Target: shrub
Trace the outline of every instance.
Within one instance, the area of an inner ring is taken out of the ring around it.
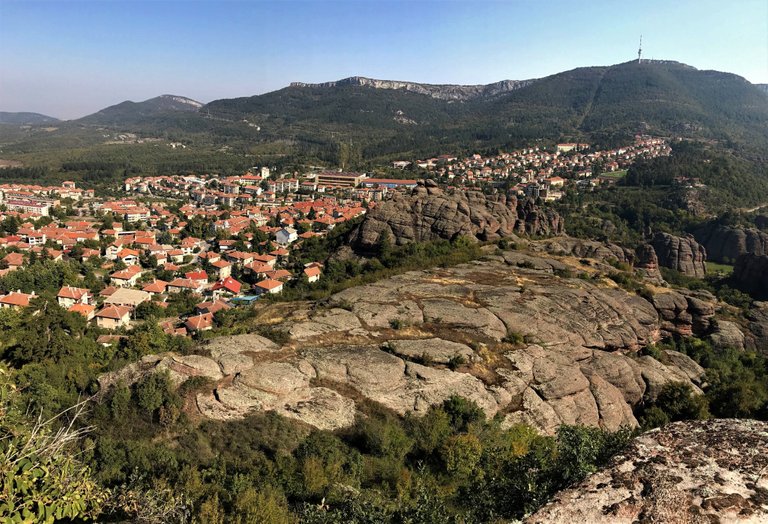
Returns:
[[[695,393],[690,385],[682,382],[666,384],[661,390],[656,399],[650,406],[658,408],[668,419],[671,422],[683,420],[695,420],[709,418],[708,402],[706,397]],[[652,417],[659,418],[658,413],[652,413]]]
[[[521,333],[515,332],[508,332],[506,336],[502,338],[502,342],[509,343],[515,345],[520,345],[524,343],[525,337]]]
[[[448,362],[447,365],[449,369],[454,370],[458,369],[462,365],[466,364],[466,360],[463,355],[458,354],[451,357]]]
[[[485,420],[485,414],[481,408],[474,402],[463,397],[453,395],[444,401],[442,407],[451,420],[451,425],[458,431],[465,431],[472,424],[476,422],[481,422]]]
[[[654,344],[649,344],[644,346],[640,352],[643,356],[650,356],[659,361],[665,361],[666,357],[662,350]]]

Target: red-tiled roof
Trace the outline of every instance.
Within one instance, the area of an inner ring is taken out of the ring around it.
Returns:
[[[242,284],[233,278],[232,277],[229,277],[217,282],[213,287],[214,292],[216,290],[224,289],[233,293],[236,294],[240,292]]]
[[[142,289],[143,291],[151,293],[163,293],[168,285],[168,282],[158,279],[155,280],[155,281],[146,285]]]
[[[189,317],[185,323],[188,330],[193,331],[197,331],[202,329],[206,329],[212,327],[213,323],[213,313],[204,313],[196,316]]]
[[[167,285],[170,287],[177,287],[191,289],[197,289],[199,286],[199,284],[189,279],[183,278],[176,278]]]
[[[0,298],[0,303],[8,305],[15,306],[25,307],[29,305],[30,300],[34,295],[24,293],[16,292],[12,292]]]
[[[69,286],[65,286],[60,289],[57,295],[58,298],[67,298],[75,300],[80,300],[82,297],[91,292],[87,289],[79,288]]]
[[[87,318],[95,311],[95,306],[87,304],[81,303],[76,303],[69,308],[68,311],[78,313]]]
[[[208,277],[207,273],[203,270],[200,270],[196,271],[192,271],[185,273],[185,277],[188,279],[193,280],[203,280],[207,282],[208,278]]]
[[[257,283],[256,286],[263,289],[267,290],[271,290],[283,286],[283,283],[279,281],[270,279],[266,279]]]
[[[119,320],[123,318],[130,313],[130,308],[122,306],[106,306],[96,314],[96,317],[103,318],[108,318],[112,319]]]

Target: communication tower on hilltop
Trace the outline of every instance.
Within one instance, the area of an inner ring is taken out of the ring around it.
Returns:
[[[641,63],[642,45],[642,35],[640,35],[640,42],[638,52],[638,63]]]

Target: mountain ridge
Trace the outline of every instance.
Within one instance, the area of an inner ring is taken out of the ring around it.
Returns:
[[[764,89],[735,74],[702,70],[673,61],[645,61],[603,66],[582,67],[532,80],[506,80],[486,85],[428,84],[356,76],[318,84],[295,82],[281,89],[258,95],[215,100],[204,105],[183,96],[165,95],[140,102],[126,101],[62,125],[58,132],[41,135],[4,132],[2,139],[6,151],[30,151],[54,143],[67,144],[88,132],[91,145],[102,139],[102,128],[149,137],[166,136],[201,148],[237,154],[267,155],[274,158],[340,164],[340,143],[348,144],[353,165],[361,166],[370,161],[385,161],[400,157],[415,158],[453,152],[525,147],[538,140],[545,143],[583,141],[602,147],[614,147],[631,142],[639,134],[706,140],[762,158],[768,147],[768,98]]]
[[[469,85],[455,84],[435,84],[395,80],[377,79],[361,76],[352,76],[340,80],[318,83],[291,82],[288,87],[301,88],[327,88],[351,85],[372,87],[378,89],[404,90],[420,94],[424,94],[436,99],[461,101],[484,97],[490,97],[505,93],[526,86],[536,81],[535,79],[525,80],[503,80],[488,84],[473,84]]]

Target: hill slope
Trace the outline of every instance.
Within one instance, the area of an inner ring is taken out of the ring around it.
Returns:
[[[27,125],[39,125],[59,122],[59,119],[38,113],[28,112],[0,112],[0,124]]]
[[[106,108],[76,121],[83,124],[97,124],[118,126],[142,123],[151,124],[153,120],[161,118],[168,113],[181,112],[197,112],[204,104],[185,97],[171,95],[163,95],[140,102],[126,101]]]
[[[256,96],[217,100],[205,105],[185,98],[165,95],[142,102],[122,102],[74,122],[54,136],[0,138],[7,151],[35,152],[47,139],[72,144],[68,137],[106,128],[187,142],[200,150],[226,150],[227,154],[262,156],[266,159],[317,161],[341,164],[342,150],[352,166],[366,161],[429,156],[442,153],[526,146],[539,139],[546,142],[584,140],[608,147],[626,143],[637,133],[696,138],[717,142],[759,158],[768,148],[768,97],[763,89],[733,74],[700,70],[675,62],[648,61],[576,69],[530,81],[505,81],[482,86],[433,85],[355,77],[322,84],[295,83],[283,89]]]
[[[630,62],[613,66],[580,68],[532,81],[519,82],[502,89],[497,83],[486,86],[434,86],[367,79],[357,77],[324,84],[294,84],[282,90],[252,97],[214,101],[204,107],[210,114],[227,119],[243,119],[260,126],[266,135],[306,142],[351,139],[363,144],[370,156],[449,146],[500,145],[539,138],[561,139],[570,137],[603,140],[618,137],[625,139],[639,132],[705,138],[740,144],[766,144],[764,129],[768,126],[768,98],[760,88],[733,74],[699,70],[674,62]]]

